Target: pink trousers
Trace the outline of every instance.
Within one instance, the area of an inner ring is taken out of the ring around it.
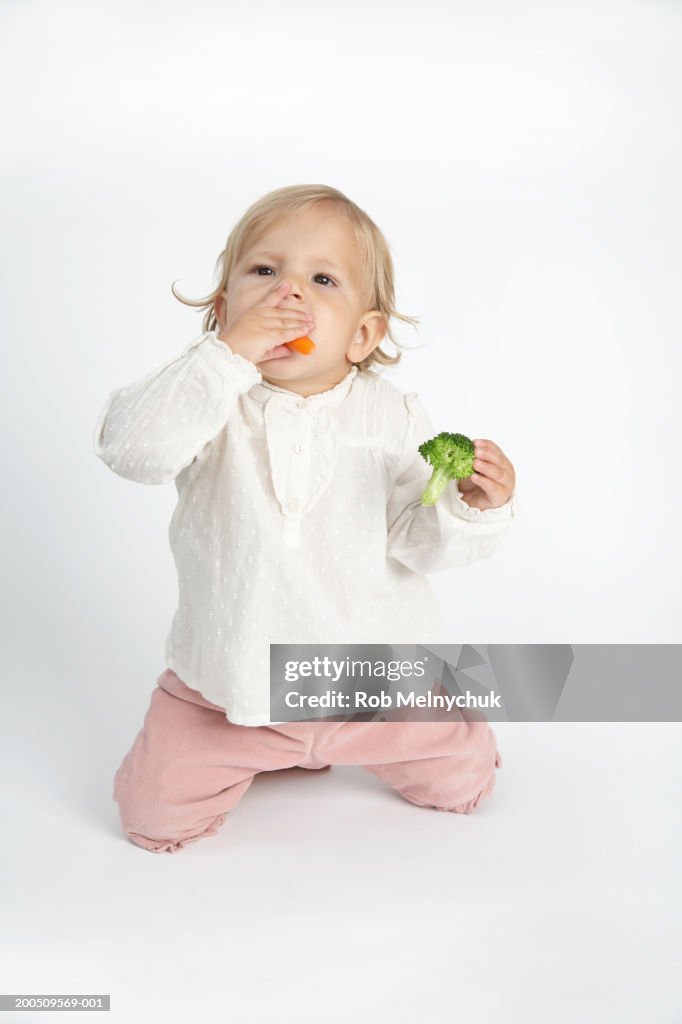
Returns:
[[[132,842],[149,851],[174,853],[189,843],[217,833],[226,815],[234,808],[259,772],[292,768],[320,769],[332,765],[358,765],[381,779],[411,803],[436,810],[469,814],[495,788],[495,769],[503,766],[493,733],[487,721],[343,722],[299,722],[251,727],[230,723],[223,708],[206,700],[198,691],[191,689],[169,668],[158,678],[143,725],[115,775],[113,797],[118,806],[123,831]]]

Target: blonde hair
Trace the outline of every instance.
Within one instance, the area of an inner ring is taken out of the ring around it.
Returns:
[[[227,288],[230,276],[242,255],[275,222],[304,208],[327,203],[335,204],[348,218],[356,238],[359,254],[359,279],[362,287],[363,313],[375,310],[381,312],[386,328],[385,334],[399,351],[393,356],[386,353],[378,346],[364,359],[356,364],[359,370],[368,370],[372,364],[397,365],[402,357],[401,346],[391,330],[391,319],[395,318],[416,326],[420,318],[401,314],[395,307],[394,267],[389,247],[384,235],[368,214],[340,191],[330,186],[313,184],[287,186],[268,193],[250,206],[231,231],[226,244],[216,262],[215,269],[220,281],[209,296],[202,299],[192,300],[183,298],[175,292],[174,283],[171,289],[175,297],[184,304],[207,310],[202,326],[205,333],[218,327],[214,301]]]

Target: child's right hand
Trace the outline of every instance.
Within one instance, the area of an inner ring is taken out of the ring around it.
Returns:
[[[285,344],[309,333],[314,327],[314,319],[301,310],[278,306],[279,302],[289,293],[290,282],[282,282],[271,290],[263,301],[246,310],[215,336],[227,344],[231,351],[256,364],[265,360],[293,356],[292,350]]]

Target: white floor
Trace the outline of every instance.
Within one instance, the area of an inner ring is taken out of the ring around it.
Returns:
[[[465,1024],[676,1024],[682,1020],[680,862],[681,726],[677,724],[496,724],[503,764],[493,794],[469,817],[414,807],[360,768],[338,767],[322,774],[298,769],[259,775],[219,833],[169,855],[145,852],[123,837],[110,791],[112,775],[124,750],[103,749],[88,772],[70,729],[45,721],[43,742],[26,758],[3,771],[1,992],[111,994],[110,1020],[123,1022],[229,1020],[236,1024],[461,1021]],[[46,1013],[4,1013],[1,1020],[52,1020]],[[61,1012],[60,1021],[92,1018]]]

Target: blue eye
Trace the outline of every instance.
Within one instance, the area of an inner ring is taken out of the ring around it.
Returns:
[[[266,269],[271,270],[272,268],[266,265],[258,265],[253,267],[251,273],[256,272],[262,269]],[[315,275],[317,277],[323,277],[330,281],[335,285],[334,279],[323,273]],[[256,276],[264,276],[259,274]]]

